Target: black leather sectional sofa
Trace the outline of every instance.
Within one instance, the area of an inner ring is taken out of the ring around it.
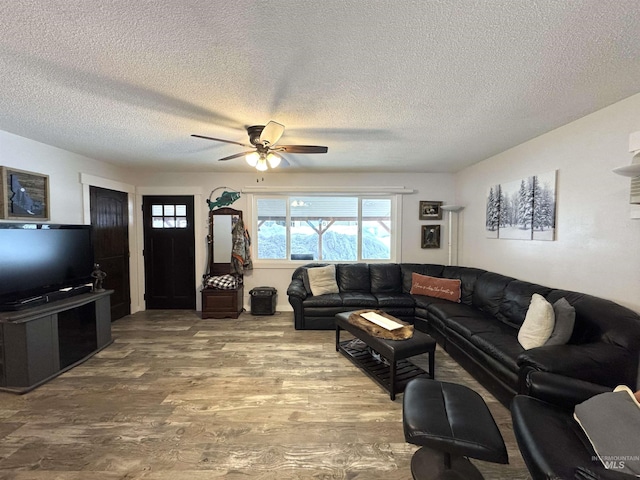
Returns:
[[[473,374],[506,405],[516,393],[527,393],[527,375],[535,371],[583,380],[612,388],[622,383],[635,390],[638,386],[638,365],[640,353],[640,316],[629,309],[611,301],[580,293],[546,287],[476,268],[427,264],[352,264],[336,264],[336,278],[340,293],[313,296],[306,279],[306,269],[324,264],[309,264],[295,269],[287,293],[294,312],[295,329],[334,329],[334,314],[364,308],[380,309],[406,321],[413,322],[418,330],[430,333],[452,357]],[[572,337],[566,345],[546,346],[524,350],[517,340],[518,329],[523,324],[533,293],[540,294],[552,303],[563,297],[575,308],[576,318]],[[461,280],[461,303],[426,296],[410,294],[413,271],[423,275]]]

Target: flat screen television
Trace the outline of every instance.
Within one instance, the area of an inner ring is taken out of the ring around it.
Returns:
[[[0,309],[11,310],[44,303],[88,290],[87,286],[92,280],[94,258],[91,231],[91,225],[68,225],[21,223],[0,223]]]

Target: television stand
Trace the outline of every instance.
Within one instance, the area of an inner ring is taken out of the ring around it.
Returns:
[[[88,359],[113,342],[111,334],[110,296],[113,291],[109,290],[101,293],[83,293],[71,297],[16,311],[0,313],[0,390],[16,393],[25,393],[50,380]]]
[[[50,292],[45,294],[28,297],[5,303],[0,304],[0,311],[16,311],[49,303],[86,293],[91,291],[91,285],[80,285],[75,287],[66,288]]]

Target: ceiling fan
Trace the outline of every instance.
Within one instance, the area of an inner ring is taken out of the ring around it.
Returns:
[[[270,168],[276,168],[283,160],[287,165],[288,163],[281,153],[304,154],[328,153],[328,147],[324,146],[298,145],[277,145],[277,144],[284,132],[285,126],[274,121],[270,121],[265,125],[259,125],[246,127],[249,137],[250,145],[234,141],[193,134],[190,136],[216,141],[228,143],[254,149],[222,158],[218,161],[227,161],[244,156],[248,164],[260,171],[264,171]]]

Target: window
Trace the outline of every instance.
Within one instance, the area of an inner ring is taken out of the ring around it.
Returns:
[[[181,228],[187,228],[186,205],[170,205],[152,204],[151,208],[152,218],[152,228],[162,228],[166,229]]]
[[[393,216],[395,198],[391,196],[380,197],[354,196],[280,196],[266,195],[256,196],[254,205],[256,256],[256,260],[290,260],[351,262],[360,261],[391,261],[395,256],[393,252],[394,239]]]

